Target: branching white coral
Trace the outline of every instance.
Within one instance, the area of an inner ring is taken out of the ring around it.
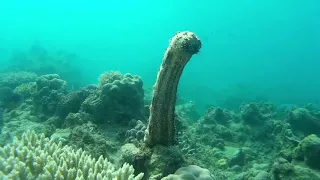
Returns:
[[[136,176],[133,174],[134,170],[132,166],[128,164],[125,164],[120,168],[116,170],[114,166],[101,156],[97,161],[86,152],[80,149],[76,151],[68,146],[62,146],[61,142],[57,144],[51,139],[45,138],[44,134],[38,135],[33,131],[28,131],[23,134],[21,139],[15,138],[12,143],[9,144],[0,149],[0,179],[8,179],[31,180],[35,179],[44,180],[85,180],[141,180],[143,176],[142,173]]]

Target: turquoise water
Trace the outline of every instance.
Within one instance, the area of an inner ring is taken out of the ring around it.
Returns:
[[[83,59],[78,62],[87,83],[96,83],[99,75],[105,71],[112,70],[119,70],[124,73],[128,72],[142,76],[146,87],[152,86],[164,52],[168,44],[168,40],[178,31],[190,30],[194,32],[202,39],[203,47],[200,53],[193,58],[184,71],[180,84],[179,90],[184,98],[193,100],[202,105],[212,104],[231,95],[237,95],[247,99],[267,99],[277,103],[292,103],[299,104],[311,102],[315,103],[320,97],[320,76],[319,71],[320,61],[320,3],[316,1],[274,0],[264,1],[247,0],[243,1],[218,0],[212,1],[207,0],[197,1],[178,0],[166,1],[127,0],[117,1],[66,1],[58,0],[49,2],[32,0],[24,1],[1,1],[0,10],[0,59],[2,66],[6,67],[6,62],[13,49],[26,49],[35,42],[40,43],[49,49],[61,49],[75,53]]]

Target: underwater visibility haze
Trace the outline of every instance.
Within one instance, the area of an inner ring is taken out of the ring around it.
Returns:
[[[188,0],[156,1],[137,0],[107,1],[62,1],[17,0],[0,2],[0,179],[45,179],[61,179],[168,180],[320,180],[320,72],[320,2],[287,0],[277,1]]]

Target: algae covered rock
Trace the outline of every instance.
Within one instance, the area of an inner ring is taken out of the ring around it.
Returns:
[[[311,169],[307,168],[297,165],[295,165],[291,163],[285,159],[281,158],[280,158],[276,160],[272,166],[271,173],[273,180],[320,180],[320,176],[319,176],[318,172],[314,171]]]
[[[320,117],[319,117],[311,111],[305,108],[298,108],[294,110],[289,112],[288,115],[287,120],[292,126],[293,130],[297,131],[295,132],[300,132],[307,136],[307,135],[312,134],[319,134],[320,132]]]
[[[241,179],[246,180],[271,180],[271,177],[269,173],[263,170],[258,170],[254,168],[252,168],[250,169],[243,174]]]
[[[148,163],[148,171],[150,174],[150,179],[159,179],[165,176],[173,173],[179,168],[183,166],[184,160],[181,155],[181,152],[175,147],[155,146],[152,150],[152,154]]]
[[[316,169],[320,169],[320,138],[317,136],[313,134],[312,134],[303,139],[298,146],[294,149],[293,153],[293,157],[294,159],[303,161],[310,167]]]

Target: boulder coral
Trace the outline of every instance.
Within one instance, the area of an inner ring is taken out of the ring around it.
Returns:
[[[51,117],[55,112],[58,104],[62,97],[67,94],[67,85],[66,81],[62,80],[58,74],[49,74],[47,75],[43,75],[38,78],[36,82],[36,93],[34,97],[34,104],[36,108],[36,112],[38,112],[42,113],[46,116]]]
[[[87,97],[81,106],[81,110],[92,115],[94,119],[96,124],[102,124],[115,123],[127,125],[132,119],[145,119],[143,111],[144,111],[144,103],[143,98],[144,94],[143,87],[143,82],[141,77],[128,74],[124,74],[124,75],[117,73],[114,75],[115,72],[111,72],[104,74],[100,77],[100,81],[97,90],[93,93]]]

